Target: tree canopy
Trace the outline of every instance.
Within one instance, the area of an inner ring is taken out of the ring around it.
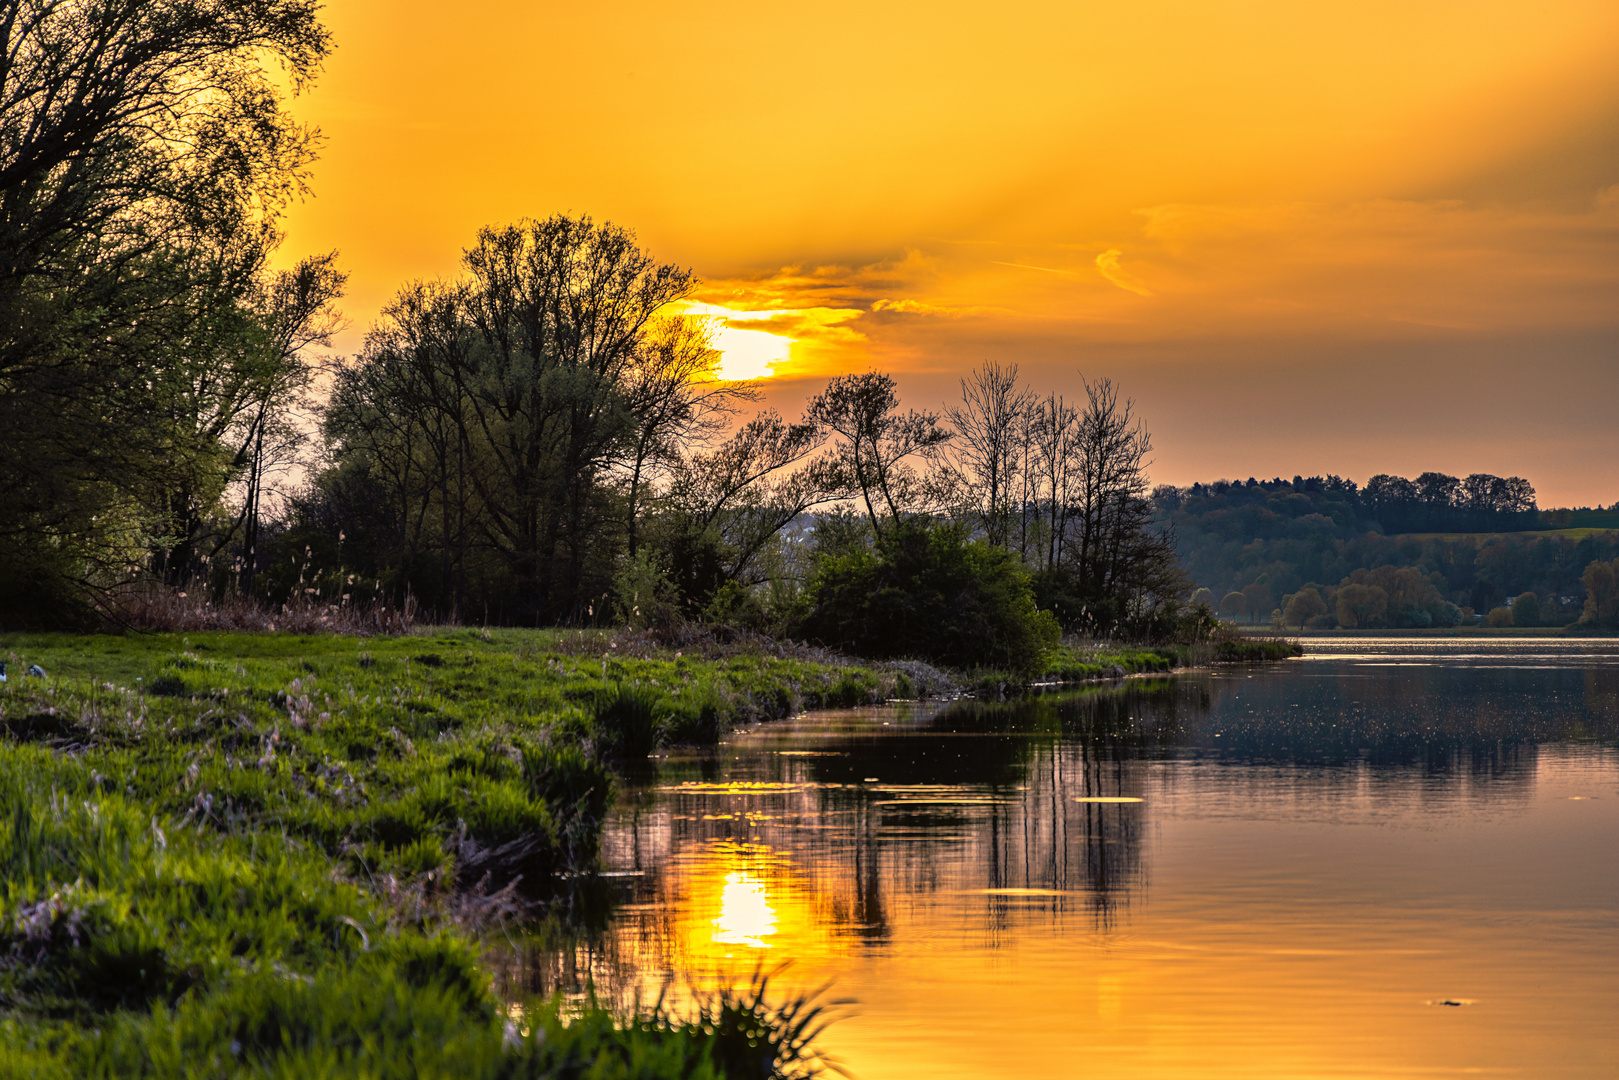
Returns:
[[[331,45],[309,0],[16,0],[0,16],[4,69],[0,100],[0,431],[0,606],[12,619],[72,619],[87,597],[155,557],[165,573],[190,560],[226,487],[241,478],[248,434],[299,381],[289,365],[288,315],[265,264],[279,240],[273,224],[283,205],[305,185],[318,134],[292,121],[268,65],[279,67],[295,88],[313,78]]]

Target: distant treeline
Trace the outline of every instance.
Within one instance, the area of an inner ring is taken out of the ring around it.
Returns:
[[[1587,591],[1582,577],[1590,563],[1619,556],[1619,531],[1564,536],[1528,530],[1619,527],[1619,509],[1538,511],[1532,486],[1524,479],[1475,474],[1464,479],[1426,472],[1415,481],[1388,475],[1375,476],[1363,487],[1337,476],[1195,484],[1185,489],[1162,485],[1152,493],[1159,523],[1174,527],[1180,556],[1195,582],[1228,614],[1266,622],[1295,593],[1314,587],[1327,603],[1317,625],[1340,623],[1335,601],[1338,588],[1353,585],[1382,588],[1393,606],[1355,618],[1367,624],[1405,627],[1452,624],[1473,613],[1482,615],[1532,592],[1540,602],[1536,625],[1566,624],[1582,616]],[[1384,576],[1410,568],[1427,586],[1419,588],[1408,574],[1395,589],[1355,579],[1375,572]],[[1246,597],[1240,611],[1235,600],[1225,602],[1233,591]]]

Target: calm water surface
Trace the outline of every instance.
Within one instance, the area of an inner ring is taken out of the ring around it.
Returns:
[[[790,959],[786,982],[805,987],[833,977],[836,993],[859,1002],[824,1040],[859,1080],[911,1077],[1619,1077],[1619,643],[1611,641],[1386,639],[1307,643],[1311,655],[1282,665],[1146,680],[1001,704],[901,705],[814,714],[736,735],[711,757],[672,760],[621,799],[606,850],[623,898],[600,935],[531,979],[593,978],[602,986],[703,984]]]

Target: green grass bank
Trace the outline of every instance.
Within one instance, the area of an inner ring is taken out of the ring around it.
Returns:
[[[0,640],[9,678],[0,688],[0,786],[7,810],[0,822],[0,1076],[786,1076],[809,1070],[813,1010],[745,994],[708,1000],[701,1015],[560,1013],[557,1003],[527,1002],[513,1022],[481,961],[479,935],[493,917],[568,896],[594,862],[617,766],[663,741],[711,742],[731,727],[809,707],[859,704],[913,692],[904,672],[745,651],[721,658],[618,655],[626,644],[595,633],[454,630],[388,638],[212,633],[177,635],[7,635]]]
[[[1042,685],[1081,683],[1144,674],[1163,673],[1182,668],[1222,663],[1251,663],[1274,662],[1302,655],[1302,646],[1295,640],[1268,638],[1262,640],[1234,637],[1195,645],[1171,644],[1142,648],[1103,644],[1064,644],[1033,680],[1024,680],[1007,671],[985,670],[971,673],[966,684],[977,694],[1002,694],[1021,688],[1027,683]]]
[[[801,711],[973,688],[1004,692],[1008,678],[993,672],[948,678],[915,662],[868,665],[763,639],[694,637],[685,648],[622,632],[452,629],[373,637],[247,633],[0,636],[8,678],[0,687],[0,862],[0,1076],[759,1077],[813,1074],[814,1005],[770,1000],[763,987],[706,1001],[695,1015],[566,1010],[557,1002],[501,1000],[480,945],[501,923],[598,903],[588,887],[617,772],[637,768],[658,745],[714,743],[732,728]],[[1076,682],[1167,670],[1201,660],[1190,650],[1063,646],[1039,682]]]

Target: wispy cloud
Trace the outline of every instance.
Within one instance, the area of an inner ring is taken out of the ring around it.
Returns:
[[[991,260],[992,264],[996,265],[1073,277],[1078,275],[1073,271],[1045,267],[1029,264]]]
[[[870,308],[873,313],[884,312],[951,319],[961,319],[975,316],[994,315],[1008,315],[1015,314],[1009,308],[980,305],[941,305],[913,299],[892,299],[884,298],[874,302]]]
[[[1110,249],[1096,256],[1095,263],[1103,277],[1124,290],[1143,296],[1152,296],[1152,292],[1138,283],[1124,271],[1120,264],[1122,253],[1119,249]]]

